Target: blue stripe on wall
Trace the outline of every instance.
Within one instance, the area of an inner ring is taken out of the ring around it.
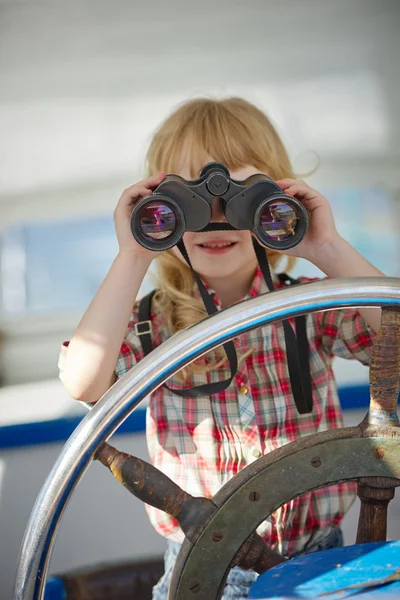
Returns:
[[[356,386],[349,386],[338,389],[339,397],[341,405],[344,410],[354,410],[362,408],[368,409],[370,399],[369,386],[367,385],[358,385]]]
[[[82,420],[82,416],[68,417],[48,421],[25,423],[0,427],[0,449],[35,445],[58,442],[65,442],[70,436]],[[145,431],[145,425],[146,409],[142,408],[138,408],[119,428],[116,434],[131,434]]]
[[[17,424],[8,426],[0,427],[0,449],[19,447],[58,442],[64,442],[68,439],[83,417],[68,417],[47,421]],[[367,408],[369,403],[369,385],[348,386],[339,389],[339,396],[343,410]],[[145,431],[145,421],[146,409],[142,408],[138,408],[120,427],[115,435],[139,433]]]

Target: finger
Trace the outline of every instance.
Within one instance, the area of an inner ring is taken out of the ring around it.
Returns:
[[[139,183],[141,183],[147,186],[152,187],[160,184],[163,179],[165,179],[166,174],[165,171],[159,171],[150,177]]]
[[[117,205],[115,210],[116,214],[129,214],[140,199],[151,196],[152,192],[150,189],[142,187],[140,188],[135,185],[135,189],[125,190],[120,199]]]
[[[277,179],[276,184],[283,189],[285,189],[291,185],[293,185],[297,180],[289,178],[283,178],[285,179],[278,180]]]
[[[295,186],[299,186],[299,189],[312,189],[306,182],[302,180],[288,179],[284,179],[276,182],[286,193],[290,187]]]
[[[144,198],[148,196],[151,196],[153,192],[150,188],[145,187],[141,187],[136,190],[135,189],[135,194],[131,194],[133,195],[127,197],[127,205],[129,206]]]
[[[320,194],[315,190],[303,182],[290,186],[285,189],[285,193],[291,196],[299,197],[304,200],[311,200],[320,197]]]
[[[124,190],[123,195],[128,195],[132,197],[137,197],[138,193],[138,190],[142,190],[145,189],[150,190],[150,194],[152,192],[153,188],[157,186],[164,179],[166,175],[164,171],[161,171],[151,177],[138,182],[129,187]]]
[[[128,202],[135,201],[144,196],[151,195],[153,191],[151,188],[146,186],[139,183],[129,187],[123,192],[121,198],[124,202]]]
[[[305,198],[311,198],[315,197],[319,195],[316,191],[311,188],[310,188],[303,186],[296,185],[291,187],[290,187],[285,190],[288,195],[299,195]]]

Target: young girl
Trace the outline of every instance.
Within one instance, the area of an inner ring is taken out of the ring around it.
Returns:
[[[263,172],[275,180],[284,192],[302,201],[310,216],[309,230],[302,242],[286,254],[289,269],[297,256],[307,259],[330,277],[350,277],[383,275],[337,234],[328,199],[302,181],[296,180],[283,144],[268,118],[256,107],[242,99],[233,98],[225,100],[198,99],[183,104],[163,123],[152,140],[147,157],[149,178],[124,190],[113,215],[120,249],[109,272],[81,321],[68,346],[63,349],[62,379],[69,394],[80,401],[96,402],[114,382],[143,358],[140,340],[135,331],[138,315],[137,292],[150,265],[155,258],[158,272],[157,292],[152,305],[152,342],[155,347],[175,333],[204,318],[206,312],[191,271],[177,248],[160,253],[151,252],[138,245],[131,234],[130,219],[133,206],[157,187],[169,171],[194,180],[207,162],[216,161],[228,167],[232,178],[242,180],[254,173]],[[152,394],[147,415],[147,439],[152,463],[193,496],[211,497],[233,476],[251,462],[273,450],[306,435],[343,426],[342,417],[331,361],[335,355],[368,363],[374,334],[380,323],[380,309],[347,309],[308,315],[307,326],[314,407],[312,413],[299,415],[294,403],[288,371],[282,323],[263,327],[245,334],[234,340],[240,361],[237,374],[227,390],[207,397],[184,398],[162,387]],[[259,269],[250,231],[186,232],[184,242],[194,270],[201,277],[218,308],[222,309],[242,300],[268,291]],[[286,504],[259,527],[258,531],[272,548],[287,556],[342,545],[340,523],[355,497],[354,484],[339,484],[306,494]],[[219,348],[188,367],[169,382],[170,387],[182,389],[229,379],[230,371],[224,352]],[[165,575],[154,589],[153,599],[165,599],[173,567],[183,536],[174,519],[157,509],[147,507],[152,524],[168,541]],[[245,599],[257,574],[236,568],[231,571],[223,597]],[[282,255],[275,251],[266,250],[276,284],[280,288],[276,275]],[[212,222],[226,222],[218,199],[212,202]]]

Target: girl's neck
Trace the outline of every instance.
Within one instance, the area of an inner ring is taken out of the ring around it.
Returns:
[[[241,300],[250,291],[251,287],[257,267],[256,264],[253,269],[242,272],[238,272],[237,274],[222,278],[220,277],[215,279],[211,278],[207,278],[207,284],[214,290],[220,301],[221,308],[225,308],[234,304]]]

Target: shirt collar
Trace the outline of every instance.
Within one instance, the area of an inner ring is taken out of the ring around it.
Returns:
[[[268,291],[268,289],[265,283],[261,270],[259,266],[257,266],[252,282],[249,292],[243,297],[236,302],[237,303],[257,296]],[[211,297],[218,309],[222,308],[221,307],[221,303],[219,298],[215,290],[210,286],[202,279],[201,280]],[[195,289],[195,298],[202,298],[198,287],[196,284]]]

